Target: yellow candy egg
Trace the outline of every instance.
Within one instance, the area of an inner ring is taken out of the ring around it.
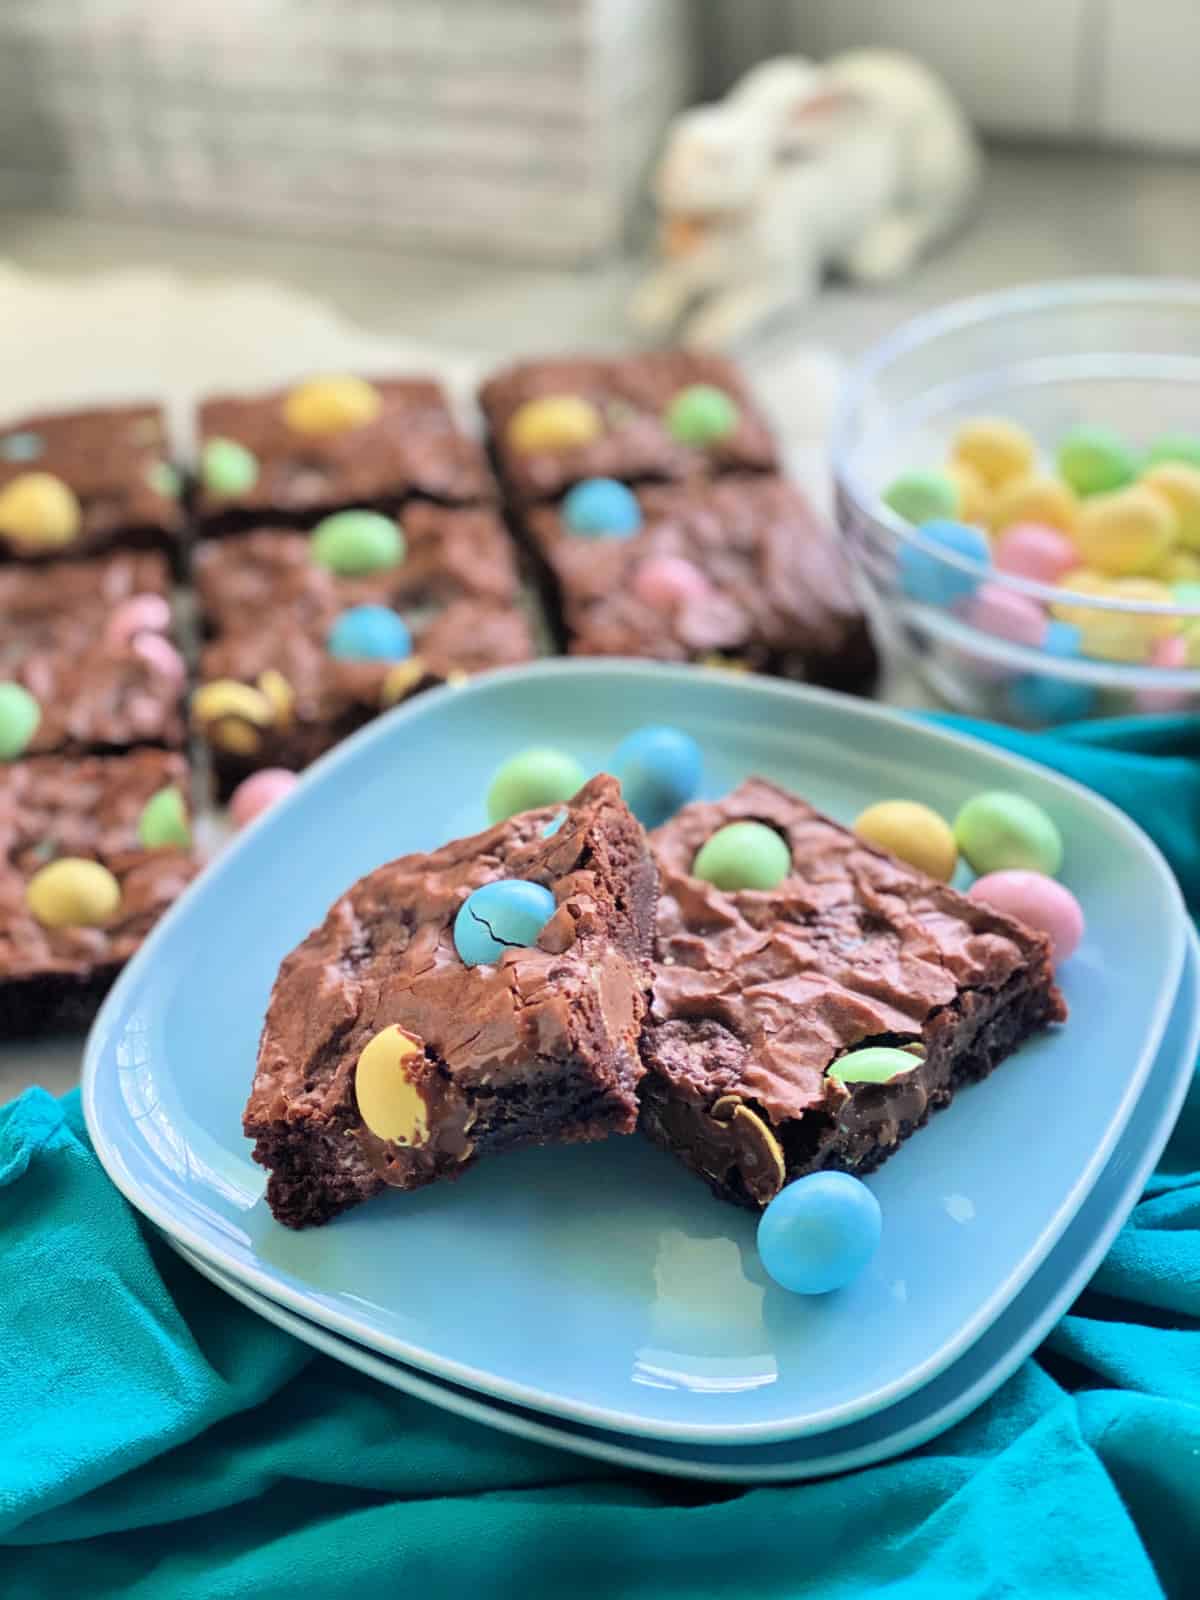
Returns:
[[[355,1075],[355,1095],[359,1112],[368,1129],[384,1142],[410,1147],[420,1147],[429,1140],[429,1110],[427,1101],[414,1080],[414,1070],[424,1061],[424,1052],[419,1042],[398,1025],[391,1025],[376,1033],[359,1053]]]
[[[1200,551],[1200,468],[1181,462],[1169,461],[1157,464],[1144,473],[1140,482],[1168,501],[1176,515],[1176,536],[1181,544],[1191,550]]]
[[[994,495],[989,510],[989,526],[997,532],[1019,523],[1032,523],[1052,527],[1068,534],[1073,533],[1079,519],[1079,501],[1068,485],[1056,478],[1039,474],[1029,474],[1012,480],[1001,487]]]
[[[379,416],[382,408],[382,397],[377,387],[358,377],[346,375],[314,378],[295,386],[287,393],[283,408],[284,419],[293,430],[309,436],[335,435],[369,424]]]
[[[257,686],[272,708],[272,725],[279,728],[287,727],[291,723],[295,700],[295,692],[286,677],[276,669],[268,668],[261,673],[257,681]]]
[[[945,471],[957,488],[959,497],[956,515],[959,520],[978,526],[987,526],[990,520],[991,494],[981,475],[966,461],[952,461],[946,465]]]
[[[603,431],[602,419],[595,406],[581,397],[572,395],[555,395],[528,401],[516,409],[508,421],[507,430],[508,443],[514,450],[524,453],[563,450],[592,443]]]
[[[1178,633],[1181,625],[1178,616],[1149,613],[1118,612],[1061,602],[1050,607],[1055,616],[1078,627],[1081,635],[1081,653],[1101,659],[1133,663],[1145,661],[1158,640]],[[1171,590],[1163,583],[1144,577],[1108,578],[1091,571],[1067,573],[1060,581],[1061,588],[1115,598],[1138,599],[1170,606],[1176,603]]]
[[[853,822],[853,829],[860,837],[941,882],[948,882],[957,866],[958,850],[952,829],[940,815],[925,805],[912,801],[893,800],[876,803],[865,810]]]
[[[68,545],[78,536],[82,520],[80,504],[73,491],[57,477],[42,471],[17,474],[0,492],[0,533],[16,544],[31,550],[52,549]]]
[[[45,927],[54,928],[102,926],[113,918],[120,907],[121,889],[116,877],[100,863],[86,858],[63,857],[49,863],[34,874],[26,888],[26,903],[33,916]]]
[[[1103,573],[1119,576],[1147,573],[1166,552],[1175,536],[1177,519],[1170,503],[1154,490],[1139,484],[1109,493],[1090,496],[1081,507],[1074,537],[1085,564]]]
[[[1193,582],[1200,581],[1200,553],[1176,546],[1170,549],[1155,564],[1149,575],[1168,583]]]
[[[233,753],[247,755],[253,754],[262,746],[261,730],[271,727],[276,719],[276,710],[267,694],[260,689],[231,679],[218,679],[205,684],[196,690],[192,698],[192,715],[213,746]]]
[[[380,703],[385,708],[395,705],[413,691],[427,675],[428,670],[421,656],[414,655],[396,664],[389,669],[380,688]]]
[[[1030,473],[1036,458],[1036,446],[1031,436],[1017,425],[1004,418],[979,418],[964,424],[954,436],[951,454],[952,461],[964,462],[976,471],[987,487],[994,489],[1014,478]]]

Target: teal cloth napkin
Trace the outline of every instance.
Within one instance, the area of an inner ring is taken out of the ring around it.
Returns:
[[[142,1225],[103,1174],[86,1139],[76,1094],[59,1103],[37,1089],[0,1110],[0,1596],[12,1600],[253,1597],[257,1600],[361,1600],[374,1583],[418,1600],[478,1596],[760,1599],[884,1595],[891,1599],[1192,1596],[1200,1591],[1200,1101],[1194,1091],[1161,1167],[1089,1289],[1039,1352],[976,1414],[910,1457],[826,1481],[743,1491],[620,1472],[467,1423],[363,1379],[256,1318],[188,1268]],[[1116,801],[1149,831],[1172,862],[1195,913],[1200,906],[1200,719],[1158,719],[1078,726],[1049,738],[963,723],[965,729],[1070,774]]]

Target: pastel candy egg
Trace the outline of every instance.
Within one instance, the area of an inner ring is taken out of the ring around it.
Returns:
[[[965,522],[980,525],[987,525],[990,520],[992,493],[980,474],[965,461],[950,461],[944,470],[946,475],[955,486],[957,493],[956,505],[948,512],[936,512],[929,515],[952,515]]]
[[[1179,462],[1164,462],[1153,466],[1143,474],[1140,483],[1164,498],[1174,510],[1176,521],[1176,538],[1190,551],[1200,550],[1200,468]]]
[[[262,731],[271,727],[276,719],[275,706],[260,689],[233,679],[217,679],[201,685],[192,696],[192,716],[210,742],[217,748],[243,755],[254,754],[262,745]]]
[[[1027,673],[1013,680],[1007,690],[1010,706],[1019,718],[1035,724],[1054,724],[1082,720],[1091,715],[1098,697],[1095,688],[1088,683],[1045,673]],[[1044,653],[1061,658],[1069,658],[1080,654],[1081,631],[1071,623],[1055,620],[1048,624],[1040,646]]]
[[[124,646],[140,632],[163,633],[169,628],[171,619],[170,605],[164,596],[152,593],[144,593],[131,596],[117,605],[109,618],[104,631],[105,642],[116,647]]]
[[[738,821],[718,829],[698,851],[691,868],[692,875],[726,892],[749,890],[762,891],[773,889],[787,877],[791,869],[791,853],[787,842],[772,828],[757,821]]]
[[[29,881],[26,888],[26,903],[33,916],[45,927],[54,928],[103,926],[117,914],[121,900],[120,885],[112,873],[98,862],[84,858],[62,857],[41,868]]]
[[[509,447],[520,453],[551,452],[586,446],[600,437],[604,430],[601,415],[592,403],[577,395],[550,395],[525,402],[514,411],[507,424],[506,436]]]
[[[1136,690],[1133,697],[1134,709],[1143,714],[1166,714],[1186,709],[1194,702],[1195,694],[1185,689],[1150,689]],[[1181,670],[1190,665],[1188,639],[1183,633],[1158,640],[1153,647],[1149,659],[1150,666],[1168,670]]]
[[[248,493],[256,484],[260,469],[257,457],[247,447],[232,439],[215,436],[205,441],[200,453],[200,475],[204,488],[212,495],[223,498],[230,498]]]
[[[1064,533],[1071,533],[1077,524],[1080,506],[1077,497],[1065,483],[1051,476],[1034,474],[1014,480],[997,491],[989,508],[989,525],[1001,532],[1014,524],[1033,523],[1057,529]]]
[[[0,492],[0,533],[17,545],[32,550],[54,549],[68,545],[80,534],[82,515],[79,502],[73,491],[57,477],[43,472],[26,472],[13,477]]]
[[[667,408],[664,421],[668,432],[678,443],[695,447],[706,447],[728,438],[737,429],[739,418],[738,407],[728,393],[719,387],[707,384],[693,384],[675,393]]]
[[[41,708],[35,697],[21,685],[14,682],[0,682],[0,761],[11,761],[23,754],[35,735],[41,720]]]
[[[948,608],[974,595],[983,575],[969,572],[943,562],[935,554],[906,543],[899,553],[899,571],[901,586],[910,598],[925,604]],[[990,566],[991,554],[987,539],[980,529],[954,521],[925,522],[918,530],[923,539],[955,555],[964,557],[982,567]]]
[[[327,647],[331,655],[339,659],[357,661],[401,661],[411,655],[412,643],[410,632],[403,620],[386,605],[365,604],[345,610],[334,622],[327,635]]]
[[[882,494],[883,502],[900,517],[915,526],[942,519],[954,518],[958,515],[961,495],[959,487],[949,473],[935,469],[907,471],[895,479]]]
[[[1079,555],[1071,539],[1054,527],[1034,522],[1020,522],[1003,529],[994,546],[994,560],[997,570],[1052,585],[1065,573],[1078,566]]]
[[[382,396],[375,386],[357,376],[344,375],[313,378],[293,387],[285,398],[283,412],[286,423],[295,431],[310,436],[334,435],[364,426],[376,420],[382,409]]]
[[[976,471],[986,484],[993,489],[1029,471],[1036,459],[1036,446],[1028,432],[1013,422],[1002,418],[979,418],[964,424],[955,434],[952,446],[952,459],[965,462]]]
[[[1150,445],[1147,454],[1147,464],[1152,467],[1165,462],[1177,462],[1200,469],[1200,435],[1175,433],[1161,436]]]
[[[132,652],[148,663],[155,672],[180,688],[184,685],[187,675],[186,665],[178,650],[158,633],[140,632],[131,639],[129,647]]]
[[[29,430],[22,430],[0,437],[0,459],[15,463],[23,463],[38,459],[44,451],[44,441],[41,435]]]
[[[313,529],[310,548],[313,561],[340,576],[364,576],[396,566],[405,559],[406,547],[402,531],[393,519],[380,513],[366,510],[346,510],[323,518]]]
[[[1171,592],[1178,605],[1189,610],[1200,612],[1200,581],[1185,580],[1172,583]],[[1200,623],[1200,615],[1192,620]]]
[[[158,461],[150,464],[145,473],[147,483],[154,491],[165,499],[178,500],[183,494],[183,480],[179,471],[167,461]]]
[[[981,875],[1013,867],[1054,875],[1061,864],[1063,848],[1059,830],[1043,808],[1023,795],[1006,791],[989,791],[974,796],[962,806],[955,819],[954,834],[960,850],[975,871]]]
[[[845,1084],[862,1083],[888,1083],[897,1077],[913,1070],[925,1053],[922,1045],[912,1049],[884,1046],[872,1046],[851,1051],[834,1061],[827,1070],[827,1076]]]
[[[532,947],[557,908],[553,893],[542,885],[524,880],[496,880],[471,892],[458,911],[453,928],[455,946],[464,965],[471,967],[499,961],[508,947]]]
[[[992,872],[977,879],[967,892],[971,900],[988,905],[1046,935],[1050,940],[1055,966],[1067,960],[1079,946],[1085,930],[1084,914],[1076,897],[1062,885],[1041,872],[1017,869]]]
[[[1135,485],[1117,492],[1093,495],[1083,506],[1075,533],[1076,544],[1084,563],[1101,573],[1114,576],[1133,575],[1147,570],[1165,553],[1176,533],[1177,519],[1170,503],[1148,486]]]
[[[178,786],[168,785],[155,792],[147,801],[141,812],[137,827],[139,842],[147,848],[174,846],[188,848],[192,842],[186,803]]]
[[[854,832],[869,843],[887,851],[901,860],[941,882],[948,882],[953,875],[959,852],[951,828],[939,814],[923,804],[902,800],[890,800],[876,803],[862,811],[852,824]]]
[[[420,655],[413,655],[390,667],[380,688],[380,703],[383,708],[394,706],[409,696],[431,675],[426,662]],[[449,684],[456,681],[456,674],[448,673],[445,681]]]
[[[1181,583],[1190,583],[1200,579],[1200,552],[1176,546],[1168,550],[1154,565],[1150,570],[1150,575],[1163,581],[1173,587]]]
[[[295,773],[281,768],[264,768],[243,780],[234,790],[229,802],[230,819],[236,829],[242,829],[293,790],[299,780]]]
[[[375,1033],[363,1048],[356,1061],[354,1087],[357,1109],[368,1130],[384,1142],[411,1148],[419,1148],[428,1143],[430,1132],[428,1103],[419,1086],[425,1059],[424,1049],[418,1040],[396,1023]]]
[[[630,580],[632,592],[639,600],[659,611],[672,612],[680,606],[707,598],[712,592],[708,579],[693,563],[681,557],[665,555],[650,557],[638,564]]]
[[[643,520],[640,506],[634,493],[625,485],[611,478],[591,478],[576,484],[567,494],[563,503],[563,521],[568,531],[577,536],[589,538],[627,538],[639,531]]]
[[[487,794],[487,810],[490,823],[497,823],[524,811],[565,802],[571,799],[587,780],[587,772],[577,760],[564,752],[544,747],[534,747],[518,753],[503,763],[492,778]]]
[[[1111,611],[1064,601],[1054,603],[1050,609],[1061,620],[1074,624],[1080,633],[1080,653],[1100,659],[1137,663],[1145,661],[1157,640],[1179,632],[1180,624],[1176,616],[1164,613]],[[1066,590],[1149,602],[1173,607],[1175,603],[1171,589],[1166,585],[1148,578],[1107,579],[1086,570],[1065,574],[1060,585]]]
[[[1030,597],[995,584],[983,584],[971,599],[966,610],[967,621],[981,630],[1016,643],[1033,648],[1040,646],[1048,624],[1048,619],[1041,605]]]
[[[764,1269],[780,1287],[797,1294],[824,1294],[846,1286],[863,1271],[877,1251],[882,1233],[882,1211],[872,1191],[860,1180],[845,1172],[827,1171],[810,1174],[784,1187],[765,1208],[757,1230],[757,1247]]]
[[[1114,491],[1132,483],[1136,476],[1138,463],[1134,452],[1120,435],[1109,429],[1095,426],[1082,426],[1073,430],[1062,440],[1057,453],[1057,464],[1060,475],[1078,495],[1087,496]]]
[[[657,827],[695,797],[699,790],[702,774],[702,752],[694,738],[680,730],[669,726],[647,726],[630,733],[616,748],[607,770],[620,781],[624,802],[646,829]]]

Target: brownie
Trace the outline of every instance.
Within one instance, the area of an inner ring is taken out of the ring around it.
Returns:
[[[651,836],[661,876],[654,995],[643,1038],[642,1128],[730,1201],[751,1207],[765,1205],[785,1183],[821,1168],[871,1172],[963,1084],[982,1078],[1037,1029],[1065,1018],[1045,937],[901,863],[763,779],[752,778],[720,802],[689,805]],[[724,892],[690,875],[691,862],[717,828],[746,818],[774,828],[791,847],[792,873],[771,891]],[[876,1044],[913,1048],[913,1067],[885,1084],[840,1084],[828,1071],[843,1053]]]
[[[602,475],[631,483],[647,480],[677,480],[732,471],[776,471],[779,464],[772,433],[734,364],[720,356],[675,350],[612,357],[566,357],[525,362],[496,373],[482,385],[479,398],[490,431],[494,454],[507,490],[518,503],[553,498],[581,479]],[[530,400],[567,395],[587,400],[599,413],[604,431],[594,441],[557,450],[523,452],[512,447],[507,437],[508,423],[518,408]],[[726,438],[704,447],[681,444],[670,435],[663,416],[678,391],[699,384],[723,389],[738,407],[737,425]]]
[[[777,477],[741,475],[718,480],[642,487],[636,490],[644,521],[640,532],[628,538],[588,538],[569,533],[559,507],[541,506],[528,510],[524,524],[551,577],[567,646],[572,653],[629,656],[674,661],[700,661],[718,652],[757,670],[852,690],[869,689],[878,674],[878,660],[842,551],[801,490]],[[709,581],[708,593],[665,607],[640,598],[635,579],[644,562],[664,557],[684,559]]]
[[[183,684],[142,651],[138,641],[113,642],[104,631],[118,603],[142,593],[167,597],[170,579],[165,558],[157,552],[118,552],[84,561],[62,561],[35,565],[11,564],[0,568],[0,679],[18,681],[38,699],[42,714],[29,754],[79,754],[113,752],[144,744],[178,748],[184,741],[185,725],[181,709]]]
[[[221,495],[206,487],[201,470],[195,507],[206,534],[224,534],[273,521],[306,528],[331,511],[350,506],[393,511],[414,495],[457,505],[493,499],[496,490],[481,445],[457,426],[443,388],[431,378],[371,379],[382,404],[376,419],[336,433],[315,435],[297,432],[284,417],[288,389],[263,394],[213,397],[200,405],[196,429],[200,446],[215,438],[231,440],[249,450],[258,461],[258,477],[251,487],[236,495]]]
[[[177,554],[185,526],[176,486],[178,481],[168,464],[165,419],[157,405],[133,405],[34,415],[12,420],[0,432],[0,493],[21,474],[37,473],[53,475],[72,491],[80,507],[80,529],[67,546],[37,547],[12,536],[0,521],[0,559],[38,560],[91,555],[117,547],[157,548]]]
[[[43,756],[0,765],[0,1035],[9,1036],[86,1025],[117,973],[198,869],[188,852],[177,848],[145,849],[138,843],[138,819],[147,800],[158,790],[175,783],[187,797],[188,771],[182,755],[141,749],[125,755],[74,760]],[[28,882],[41,867],[64,855],[99,860],[116,876],[121,888],[121,907],[115,920],[104,927],[45,928],[28,911],[25,896]]]
[[[266,1199],[278,1221],[293,1227],[321,1223],[390,1185],[405,1190],[457,1175],[480,1157],[525,1145],[590,1140],[633,1131],[637,1120],[638,1038],[649,989],[656,878],[645,835],[622,803],[615,779],[593,778],[571,801],[558,831],[545,838],[546,826],[563,808],[534,810],[427,854],[408,855],[370,872],[335,903],[321,925],[284,960],[271,996],[243,1125],[258,1161],[270,1170]],[[552,889],[558,907],[533,947],[508,947],[498,963],[467,968],[452,939],[454,918],[470,891],[501,878],[527,879]],[[357,1108],[355,1081],[358,1059],[369,1039],[396,1024],[418,1048],[411,1078],[423,1105],[428,1132],[412,1145],[385,1142],[367,1128]]]

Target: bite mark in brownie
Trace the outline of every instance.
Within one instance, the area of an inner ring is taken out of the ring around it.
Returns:
[[[562,807],[529,812],[428,854],[402,857],[369,873],[336,902],[323,922],[283,963],[269,1005],[244,1124],[257,1160],[271,1171],[266,1198],[277,1220],[295,1228],[320,1223],[389,1186],[410,1189],[459,1174],[479,1157],[524,1145],[589,1140],[632,1131],[637,1120],[638,1037],[649,991],[656,877],[643,831],[622,803],[615,779],[598,776],[575,795],[557,832],[542,836]],[[355,1065],[368,1040],[393,1024],[419,1043],[429,1134],[418,1147],[385,1143],[365,1126],[355,1099]],[[533,947],[508,949],[496,964],[464,967],[453,942],[453,920],[470,891],[500,878],[528,879],[552,889],[558,907]]]
[[[897,861],[771,783],[753,777],[720,802],[691,804],[651,836],[661,876],[654,995],[643,1037],[642,1129],[705,1179],[720,1197],[746,1206],[764,1206],[784,1184],[817,1169],[845,1169],[860,1175],[872,1171],[964,1083],[984,1077],[1029,1035],[1066,1015],[1043,936]],[[724,892],[690,875],[691,862],[716,829],[737,820],[756,820],[778,831],[791,848],[793,873],[773,891]],[[921,1047],[911,1070],[885,1084],[841,1084],[828,1069],[848,1051],[874,1044]]]

